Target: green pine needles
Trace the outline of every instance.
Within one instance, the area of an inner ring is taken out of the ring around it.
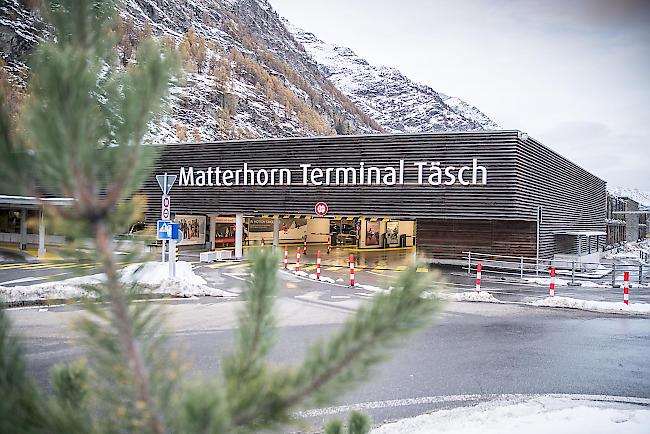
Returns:
[[[294,366],[277,366],[267,361],[277,339],[274,306],[278,293],[278,258],[269,250],[256,251],[251,259],[251,274],[239,318],[234,348],[223,360],[223,376],[194,382],[185,379],[186,366],[165,340],[165,326],[158,303],[131,303],[135,289],[120,283],[113,234],[126,228],[142,212],[142,200],[133,196],[149,173],[156,156],[153,147],[141,143],[150,125],[159,116],[176,72],[176,55],[150,39],[139,44],[135,62],[122,66],[117,49],[118,34],[113,2],[102,0],[52,0],[46,14],[52,27],[51,39],[39,45],[32,54],[29,97],[16,125],[9,122],[4,97],[0,117],[0,191],[32,195],[38,198],[53,194],[75,198],[69,207],[47,208],[48,214],[73,247],[74,242],[91,240],[106,277],[94,303],[87,303],[87,316],[77,324],[87,359],[53,368],[49,395],[38,389],[26,371],[24,349],[11,331],[7,313],[0,309],[0,433],[144,433],[151,434],[184,433],[234,434],[285,430],[288,424],[300,424],[295,415],[299,410],[332,403],[370,375],[373,369],[407,335],[427,324],[440,305],[424,292],[432,287],[414,267],[401,274],[390,291],[378,295],[358,309],[336,333],[311,345],[302,361]],[[331,421],[325,429],[327,434],[367,434],[370,425],[367,417],[354,411],[345,426],[339,421]]]

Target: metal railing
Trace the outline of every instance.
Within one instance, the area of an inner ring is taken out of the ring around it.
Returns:
[[[647,261],[648,257],[640,256],[639,264],[602,263],[586,262],[578,260],[562,259],[548,259],[479,253],[467,251],[463,252],[466,270],[468,275],[476,271],[476,264],[480,262],[482,266],[482,273],[514,278],[521,280],[543,277],[549,277],[551,268],[555,267],[557,276],[571,278],[570,285],[578,285],[577,278],[583,281],[591,281],[600,285],[610,283],[612,287],[618,287],[622,283],[625,271],[629,273],[631,282],[642,284],[648,283],[650,265]]]

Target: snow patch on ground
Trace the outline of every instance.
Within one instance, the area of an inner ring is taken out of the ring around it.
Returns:
[[[142,264],[136,264],[130,265],[121,270],[121,283],[138,283],[144,285],[159,285],[168,280],[169,268],[169,264],[160,262],[149,262]],[[191,263],[184,261],[176,261],[175,276],[175,280],[183,280],[189,284],[200,285],[207,285],[206,280],[193,272]]]
[[[622,302],[609,302],[601,301],[583,300],[567,297],[557,296],[555,297],[549,297],[532,302],[531,305],[542,307],[550,307],[569,308],[592,311],[607,313],[621,313],[644,314],[650,314],[650,304],[640,303],[631,303],[627,306]]]
[[[621,246],[613,249],[604,254],[603,258],[607,259],[630,260],[634,260],[642,262],[641,257],[644,255],[650,255],[650,240],[645,240],[640,242],[628,242]]]
[[[473,407],[461,407],[448,410],[441,410],[387,424],[373,430],[370,434],[428,434],[432,433],[493,434],[525,433],[530,434],[553,433],[624,433],[628,434],[647,433],[650,425],[650,407],[628,403],[608,402],[552,396],[538,396],[504,399],[481,403]]]
[[[611,285],[607,284],[600,283],[588,281],[579,280],[575,280],[576,284],[583,287],[604,288],[611,287]],[[526,282],[542,286],[550,286],[551,277],[540,277],[538,278],[526,278],[525,280]],[[567,286],[571,281],[570,279],[568,280],[557,277],[555,279],[555,287],[563,286]]]
[[[147,292],[182,297],[205,296],[236,297],[236,294],[208,286],[206,280],[195,274],[190,263],[184,261],[176,262],[176,277],[168,278],[168,263],[154,262],[130,265],[120,271],[120,281],[125,284],[138,284],[145,288]],[[43,300],[69,299],[95,297],[91,287],[97,286],[105,281],[105,274],[93,275],[31,285],[7,287],[0,287],[0,298],[9,303],[22,302],[31,302]]]
[[[476,302],[503,303],[497,299],[488,292],[486,291],[481,291],[479,294],[475,291],[467,291],[460,293],[435,293],[434,296],[438,298],[446,301],[459,302],[463,301]]]
[[[390,291],[391,288],[387,289],[384,289],[376,286],[363,284],[358,284],[355,286],[357,286],[368,291],[375,292],[385,292]]]

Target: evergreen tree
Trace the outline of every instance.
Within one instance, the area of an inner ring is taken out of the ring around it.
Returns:
[[[114,4],[106,0],[52,0],[46,15],[53,28],[53,38],[37,47],[33,56],[29,91],[31,95],[22,113],[19,129],[12,126],[3,97],[0,117],[0,188],[40,197],[49,193],[75,198],[69,207],[47,210],[69,240],[92,239],[107,282],[95,290],[99,303],[86,303],[90,315],[78,325],[89,361],[57,366],[52,373],[52,393],[46,397],[31,381],[25,369],[24,352],[17,338],[11,335],[7,316],[0,308],[0,431],[18,433],[245,433],[278,429],[293,421],[295,410],[332,402],[356,383],[367,378],[371,370],[403,336],[426,324],[439,305],[424,294],[427,282],[411,268],[401,275],[390,292],[377,295],[370,303],[359,308],[337,333],[312,345],[298,366],[272,366],[266,361],[277,337],[273,304],[277,291],[278,258],[269,251],[260,251],[251,258],[251,275],[236,333],[235,349],[224,361],[223,376],[220,381],[186,382],[179,361],[162,348],[164,337],[159,334],[163,320],[155,304],[130,302],[138,287],[126,287],[119,281],[113,241],[115,230],[124,230],[143,207],[135,193],[149,173],[156,156],[154,147],[141,144],[151,122],[156,120],[176,69],[175,55],[148,39],[139,44],[135,54],[137,61],[123,69],[115,47],[121,36],[117,30]],[[364,415],[352,414],[347,432],[357,434],[368,432],[369,422]]]

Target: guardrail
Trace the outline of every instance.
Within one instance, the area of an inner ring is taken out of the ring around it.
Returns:
[[[600,279],[599,285],[609,282],[612,287],[619,287],[622,283],[624,273],[628,272],[630,276],[630,281],[639,284],[646,284],[649,277],[650,266],[647,262],[647,254],[645,257],[646,261],[636,264],[598,263],[564,259],[548,259],[479,253],[467,251],[463,252],[467,274],[475,273],[477,264],[481,262],[483,275],[488,274],[499,275],[503,277],[508,276],[522,280],[531,278],[550,277],[550,271],[553,266],[556,270],[558,277],[566,277],[571,279],[569,285],[580,285],[575,279],[588,280]]]

